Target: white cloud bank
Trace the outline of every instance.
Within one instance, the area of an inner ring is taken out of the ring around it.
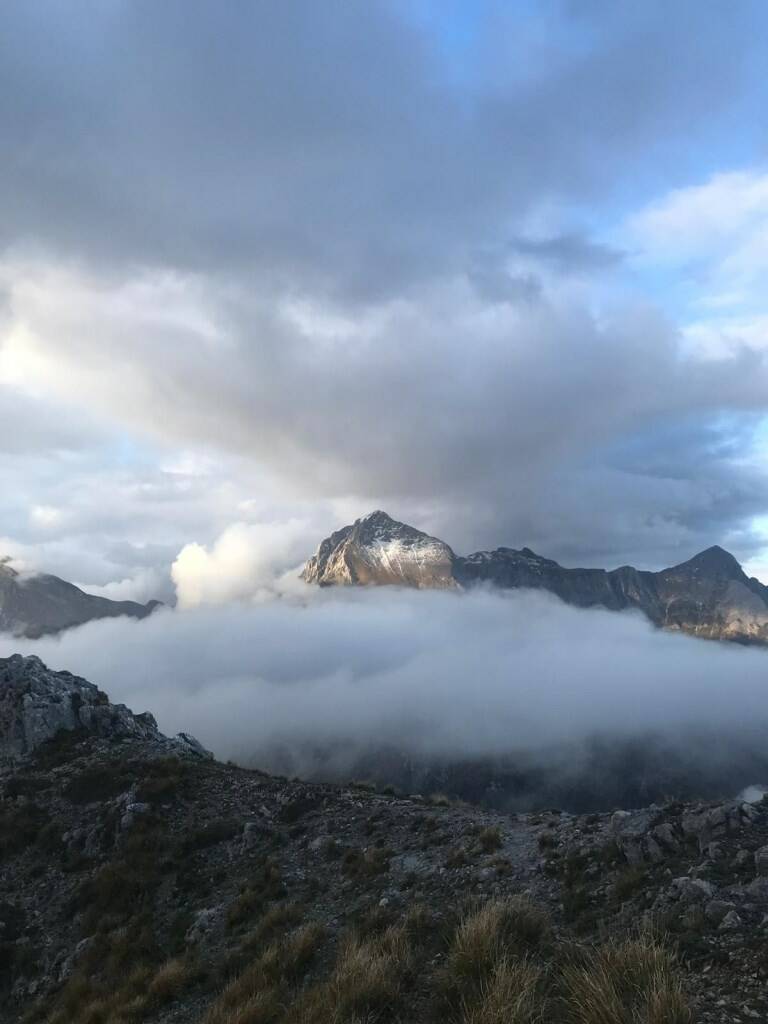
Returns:
[[[113,620],[92,623],[54,638],[32,642],[0,637],[0,655],[35,652],[54,669],[67,669],[88,678],[137,711],[151,709],[166,732],[190,731],[219,755],[256,762],[274,740],[294,745],[331,743],[361,750],[391,741],[410,753],[463,756],[546,749],[601,733],[617,738],[640,736],[652,729],[673,738],[688,730],[709,729],[728,737],[768,725],[768,652],[713,643],[657,632],[638,615],[578,610],[548,596],[530,592],[449,594],[388,590],[316,592],[307,588],[307,600],[160,612],[145,621]]]

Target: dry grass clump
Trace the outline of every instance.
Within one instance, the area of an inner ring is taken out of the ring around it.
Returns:
[[[544,1003],[544,971],[528,958],[541,951],[549,935],[549,924],[547,916],[523,898],[487,902],[464,917],[454,932],[448,951],[442,982],[445,1016],[465,1024],[528,1024],[541,1019]]]
[[[646,868],[642,866],[636,865],[625,868],[618,876],[613,885],[613,895],[618,902],[623,902],[640,890],[647,881],[648,877],[648,872]]]
[[[502,958],[495,963],[489,975],[482,983],[474,998],[466,997],[462,1000],[461,1013],[462,1024],[532,1024],[545,1021],[543,1016],[546,1000],[542,990],[543,974],[542,969],[524,960]]]
[[[144,767],[143,777],[139,781],[136,794],[136,799],[141,802],[145,802],[156,805],[172,801],[180,795],[185,786],[192,769],[189,763],[183,761],[177,757],[167,757],[148,762]]]
[[[286,1004],[291,1000],[291,987],[302,978],[316,953],[323,935],[323,929],[317,924],[308,922],[282,939],[274,941],[232,981],[224,989],[210,1008],[204,1019],[204,1024],[271,1024],[283,1019]]]
[[[49,819],[48,813],[33,803],[28,803],[17,806],[9,802],[6,804],[0,804],[0,862],[21,853],[34,843],[42,829]]]
[[[453,804],[451,798],[446,794],[437,792],[439,793],[429,794],[427,801],[430,805],[440,807],[449,807]]]
[[[445,862],[445,867],[449,869],[456,869],[464,867],[469,863],[469,858],[466,849],[462,847],[453,847],[448,852]]]
[[[153,1011],[181,997],[195,979],[195,972],[187,961],[180,959],[168,960],[155,972],[147,965],[135,967],[119,982],[97,982],[84,971],[75,975],[62,992],[57,1011],[47,1018],[48,1024],[70,1024],[73,1020],[81,1024],[135,1024],[146,1019]]]
[[[193,973],[188,962],[183,958],[175,958],[165,962],[159,969],[147,986],[147,996],[152,1005],[165,1005],[175,1000],[187,987]]]
[[[412,949],[406,926],[396,925],[388,928],[380,935],[365,939],[353,933],[342,945],[330,978],[305,992],[287,1014],[286,1021],[295,1024],[354,1024],[386,1018],[395,1013],[403,984],[408,974]]]
[[[270,858],[266,858],[255,873],[249,885],[244,888],[227,910],[227,926],[231,929],[252,920],[260,919],[266,905],[269,901],[282,896],[284,892],[279,866]]]
[[[301,907],[294,903],[279,903],[272,906],[265,912],[256,925],[245,937],[242,944],[243,950],[255,952],[270,943],[288,928],[300,924],[303,914]]]
[[[484,828],[479,834],[477,839],[479,848],[482,852],[487,854],[494,853],[502,847],[503,843],[501,832],[498,826]]]
[[[405,928],[391,925],[382,935],[363,941],[353,936],[343,946],[329,983],[328,992],[337,1017],[342,1019],[370,1014],[377,1011],[381,1012],[396,1002],[409,953],[410,946]]]
[[[545,914],[524,898],[489,901],[464,918],[457,928],[448,954],[447,967],[449,985],[461,991],[470,986],[480,986],[489,978],[498,962],[509,956],[524,956],[537,951],[542,947],[549,933],[549,923]]]
[[[281,1019],[282,1007],[279,995],[276,989],[269,987],[258,991],[248,997],[240,1005],[228,1006],[219,1000],[213,1005],[204,1019],[204,1024],[274,1024]]]
[[[557,845],[557,840],[555,834],[549,831],[541,833],[538,838],[538,847],[543,853],[543,851],[555,849]]]
[[[354,879],[370,878],[389,870],[389,864],[392,854],[391,850],[380,847],[370,847],[364,851],[356,848],[349,849],[344,855],[342,862],[342,872],[348,877]]]
[[[572,1024],[691,1024],[693,1018],[676,974],[674,957],[652,936],[642,935],[623,942],[606,945],[592,953],[585,965],[580,967],[567,967],[563,972],[563,981]]]

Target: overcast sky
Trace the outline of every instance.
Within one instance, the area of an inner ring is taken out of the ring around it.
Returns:
[[[28,0],[3,5],[0,22],[0,552],[113,596],[171,597],[171,566],[183,548],[207,572],[221,562],[281,572],[302,560],[330,530],[376,507],[439,535],[461,553],[481,547],[526,545],[568,564],[665,566],[719,542],[768,581],[768,5],[761,0],[536,0],[263,0],[73,0]]]

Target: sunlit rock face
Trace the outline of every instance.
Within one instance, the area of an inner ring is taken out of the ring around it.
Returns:
[[[518,550],[504,547],[457,557],[447,544],[377,511],[330,535],[306,564],[301,577],[307,582],[323,586],[394,584],[418,588],[463,589],[485,584],[502,589],[544,589],[569,604],[581,607],[602,607],[612,610],[639,609],[658,627],[714,639],[724,639],[747,643],[768,643],[768,588],[753,578],[747,577],[734,557],[715,545],[686,562],[656,573],[625,566],[612,570],[564,567],[525,548]]]
[[[306,582],[322,585],[397,585],[420,588],[452,588],[457,586],[454,571],[455,556],[447,544],[407,525],[394,520],[384,512],[376,511],[335,533],[322,542],[316,554],[306,564],[302,577]]]
[[[46,574],[21,574],[0,560],[0,632],[10,632],[15,635],[33,638],[57,632],[95,619],[125,615],[135,618],[145,618],[159,605],[157,601],[141,604],[131,601],[115,601],[86,593],[77,587],[55,576]]]

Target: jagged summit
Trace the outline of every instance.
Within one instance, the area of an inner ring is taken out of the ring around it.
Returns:
[[[746,576],[735,557],[716,544],[687,561],[656,573],[625,566],[609,571],[599,568],[566,568],[526,547],[518,550],[506,546],[458,557],[447,544],[377,510],[332,534],[321,543],[316,554],[307,562],[301,577],[307,582],[323,586],[396,584],[420,588],[461,589],[483,584],[506,589],[542,589],[554,593],[564,602],[581,607],[601,606],[611,610],[639,609],[657,626],[705,637],[768,644],[768,587]]]
[[[449,588],[457,585],[453,572],[454,554],[447,544],[391,517],[378,509],[336,532],[321,543],[315,555],[308,560],[300,577],[307,582],[322,585],[399,585],[421,588]]]

